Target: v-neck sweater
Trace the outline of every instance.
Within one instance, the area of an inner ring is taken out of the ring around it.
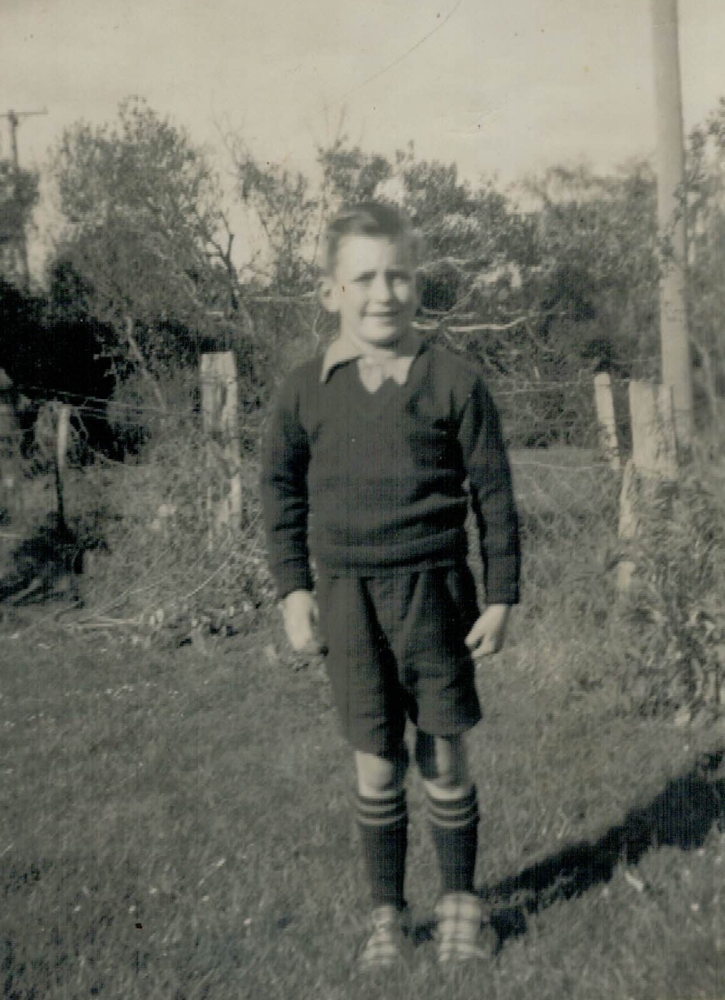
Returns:
[[[467,538],[465,523],[469,493],[478,520],[487,603],[516,604],[519,598],[520,545],[510,468],[502,438],[498,413],[478,367],[441,347],[424,347],[416,356],[404,386],[388,378],[374,394],[364,390],[355,363],[337,366],[323,384],[320,379],[322,361],[319,356],[297,368],[284,384],[270,420],[263,450],[261,489],[270,565],[280,598],[295,589],[312,589],[311,556],[321,574],[369,577],[449,565],[466,558]]]

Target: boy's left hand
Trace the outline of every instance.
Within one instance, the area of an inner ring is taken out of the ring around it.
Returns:
[[[474,659],[493,654],[499,651],[503,645],[510,609],[509,605],[494,604],[489,606],[477,620],[469,633],[466,637],[465,641]]]

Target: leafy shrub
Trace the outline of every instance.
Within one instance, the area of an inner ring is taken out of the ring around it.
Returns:
[[[221,622],[229,618],[251,620],[272,595],[272,585],[266,570],[257,486],[258,470],[255,460],[246,459],[241,463],[242,511],[240,524],[214,529],[214,505],[229,492],[230,471],[223,455],[212,448],[197,419],[191,414],[158,431],[143,450],[141,463],[119,463],[104,477],[108,500],[107,544],[110,553],[97,570],[86,604],[91,615],[127,618],[134,623],[183,628],[200,620]],[[95,472],[88,470],[89,486]]]
[[[625,608],[625,618],[631,626],[630,674],[626,682],[639,709],[648,714],[681,709],[719,713],[723,699],[723,676],[725,669],[725,579],[721,556],[725,542],[725,470],[715,468],[685,471],[667,513],[653,510],[643,517],[636,552],[637,567],[630,599]]]

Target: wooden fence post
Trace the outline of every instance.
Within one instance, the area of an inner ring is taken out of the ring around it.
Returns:
[[[643,510],[665,500],[670,496],[677,477],[677,454],[672,386],[633,381],[628,388],[632,430],[633,450],[632,458],[626,464],[620,500],[619,538],[627,544],[636,538],[641,522]],[[631,558],[618,563],[617,585],[621,591],[629,590],[636,564]]]
[[[0,511],[3,506],[4,493],[9,495],[15,488],[19,475],[18,461],[19,451],[19,429],[12,401],[12,382],[0,367]]]
[[[57,407],[56,450],[56,461],[55,470],[56,474],[57,510],[58,526],[60,530],[64,530],[66,526],[64,504],[64,498],[63,479],[67,457],[70,422],[70,405],[60,403]]]
[[[238,530],[241,520],[242,498],[238,420],[238,388],[235,356],[232,351],[202,354],[200,373],[201,380],[203,429],[207,437],[207,463],[209,476],[208,503],[210,518],[210,546],[221,532]],[[219,483],[220,469],[224,480],[216,491],[212,488],[215,481]]]
[[[603,453],[613,470],[620,470],[621,464],[610,374],[604,373],[596,374],[594,379],[595,391],[595,404],[600,433],[600,440]]]

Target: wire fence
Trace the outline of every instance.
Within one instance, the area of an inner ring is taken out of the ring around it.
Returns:
[[[164,408],[155,403],[113,401],[112,415],[107,400],[64,393],[37,403],[33,425],[0,435],[0,580],[14,580],[11,600],[30,583],[18,570],[18,543],[42,536],[58,549],[58,578],[68,569],[69,555],[62,547],[72,545],[85,551],[81,589],[88,625],[126,622],[184,637],[192,626],[223,630],[243,618],[253,618],[275,598],[266,567],[257,488],[258,462],[256,447],[265,412],[239,414],[239,439],[252,443],[241,451],[242,507],[240,522],[221,534],[211,532],[212,507],[228,491],[230,470],[223,456],[209,447],[209,437],[203,428],[198,379]],[[603,550],[615,540],[620,478],[600,448],[592,377],[563,381],[492,379],[489,385],[501,413],[512,465],[524,547],[524,584],[532,594],[560,585],[570,571],[572,559],[589,559],[593,549]],[[64,506],[73,540],[53,537],[53,517],[57,510],[55,410],[62,403],[71,408],[71,430],[64,481]],[[110,420],[115,428],[126,426],[142,436],[145,444],[138,454],[119,458],[95,445],[88,424]],[[614,380],[613,391],[624,450],[627,446],[626,380]]]
[[[234,434],[249,445],[234,462],[208,429],[198,374],[181,393],[167,393],[167,404],[119,399],[112,402],[65,393],[38,403],[33,423],[24,429],[2,425],[0,436],[0,615],[21,602],[58,596],[78,598],[70,628],[121,636],[131,644],[194,645],[201,654],[213,655],[217,637],[267,624],[276,595],[267,568],[258,489],[258,443],[266,412],[240,409]],[[682,495],[663,520],[653,508],[638,535],[637,556],[640,585],[629,611],[615,598],[618,562],[632,557],[618,537],[622,475],[602,445],[592,376],[562,379],[490,379],[489,386],[500,410],[512,467],[523,549],[522,608],[515,620],[528,636],[522,669],[538,669],[564,643],[577,685],[604,683],[593,665],[602,643],[615,650],[610,678],[632,708],[646,713],[705,705],[717,713],[725,702],[721,550],[725,471],[707,487],[696,477],[679,484]],[[144,444],[137,454],[116,457],[95,444],[88,423],[112,419],[113,429],[130,428]],[[622,466],[631,453],[627,379],[613,379],[611,388]],[[70,436],[62,485],[66,526],[58,525],[57,430],[61,407],[70,408]],[[232,521],[220,527],[215,512],[231,495],[233,477],[241,481],[241,499]],[[482,583],[474,517],[468,523],[472,569]],[[287,652],[284,659],[297,669],[304,660]]]
[[[599,437],[591,371],[584,371],[576,378],[543,380],[539,379],[489,378],[487,383],[501,415],[507,447],[544,448],[559,444],[597,448]],[[182,403],[163,406],[145,401],[96,397],[38,386],[26,386],[34,395],[32,426],[10,430],[0,426],[0,454],[5,447],[4,441],[11,438],[22,443],[26,450],[36,434],[35,423],[36,415],[49,405],[61,402],[71,406],[76,424],[82,426],[93,421],[142,430],[158,420],[167,424],[200,412],[200,394],[192,391]],[[627,389],[631,379],[613,377],[612,388],[620,437],[626,447],[629,440]],[[241,420],[254,422],[253,409],[242,416]],[[256,426],[264,422],[263,408],[257,411]],[[248,427],[241,426],[242,437],[247,436]]]

